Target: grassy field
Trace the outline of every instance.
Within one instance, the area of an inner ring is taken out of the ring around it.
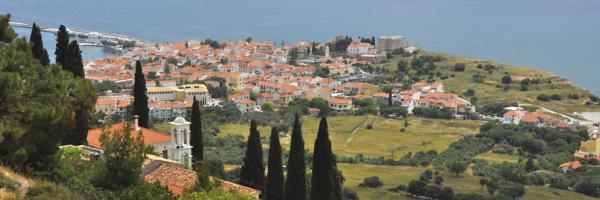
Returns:
[[[422,53],[420,54],[438,55],[443,56],[446,60],[437,63],[437,72],[441,72],[442,76],[446,75],[450,78],[441,81],[439,77],[434,78],[443,82],[446,91],[450,91],[460,94],[469,89],[475,89],[478,100],[478,105],[483,105],[488,103],[507,102],[516,101],[520,103],[526,103],[540,105],[565,114],[574,112],[591,111],[600,111],[600,105],[586,105],[585,102],[589,100],[590,93],[567,82],[562,82],[544,83],[530,86],[528,91],[520,91],[520,81],[526,78],[535,79],[541,79],[556,76],[552,73],[532,68],[501,64],[495,62],[478,59],[468,58],[446,54],[436,53]],[[543,102],[536,99],[539,94],[558,94],[562,96],[562,100],[558,101]],[[510,90],[506,91],[502,88],[496,87],[501,84],[501,80],[505,73],[511,75],[513,82],[510,86]],[[406,57],[402,58],[394,58],[388,63],[381,65],[395,72],[397,63],[402,59],[409,63],[412,57]],[[495,70],[491,74],[484,70],[476,68],[479,63],[483,65],[490,64],[503,67],[501,69]],[[479,73],[484,75],[485,79],[484,83],[476,83],[472,81],[473,75]],[[457,63],[463,63],[467,66],[464,72],[456,72],[451,69]],[[577,100],[567,99],[568,94],[577,94],[583,98]]]
[[[392,157],[398,158],[408,152],[435,150],[442,153],[450,144],[466,135],[476,134],[483,122],[477,121],[442,120],[416,118],[410,117],[409,124],[403,133],[399,130],[404,127],[404,120],[387,119],[373,116],[334,116],[328,118],[333,150],[338,155],[354,156],[359,153],[370,157],[383,156],[387,158]],[[401,184],[407,185],[411,180],[417,179],[426,168],[420,167],[338,163],[338,167],[342,172],[346,180],[345,187],[352,189],[358,193],[360,199],[393,200],[391,199],[410,200],[416,199],[400,193],[386,191]],[[472,176],[469,169],[466,174],[456,175],[443,172],[444,184],[452,187],[456,193],[464,193],[473,192],[487,195],[486,191],[481,189],[479,183],[480,177]],[[564,190],[535,186],[526,186],[526,195],[523,199],[577,199],[582,200],[595,199],[584,195]],[[307,149],[312,149],[318,126],[318,118],[308,116],[303,118],[303,134]],[[248,124],[228,124],[221,127],[220,137],[231,134],[248,136]],[[494,162],[518,162],[519,156],[505,155],[487,152],[476,157]],[[365,177],[376,176],[381,178],[384,183],[383,187],[374,189],[358,187]],[[270,127],[260,127],[261,136],[265,138],[270,131]],[[289,138],[281,138],[284,148],[289,148]],[[373,125],[372,129],[366,129],[368,123]]]
[[[345,187],[352,189],[358,193],[360,199],[377,199],[381,200],[404,199],[415,199],[404,195],[387,191],[390,188],[396,187],[401,184],[407,185],[412,180],[418,179],[419,175],[427,168],[418,167],[396,166],[382,166],[362,164],[338,164],[338,167],[342,172],[346,180]],[[538,186],[526,186],[526,195],[521,199],[541,199],[550,200],[569,199],[588,200],[597,199],[585,195],[573,192],[551,188]],[[479,184],[480,177],[467,174],[462,174],[457,177],[455,175],[442,173],[444,180],[444,184],[452,187],[455,193],[468,193],[472,192],[484,195],[488,195],[485,190],[482,190]],[[384,183],[383,187],[374,189],[358,187],[365,177],[379,176]]]
[[[387,158],[399,158],[409,152],[413,152],[433,150],[440,152],[444,150],[453,142],[461,138],[465,135],[478,134],[478,128],[484,123],[480,121],[444,120],[413,118],[409,118],[409,126],[405,129],[403,120],[388,119],[372,116],[336,116],[332,117],[328,117],[330,136],[334,152],[339,155],[352,156],[359,154],[370,157],[376,157],[383,156]],[[302,126],[306,149],[312,150],[318,127],[318,123],[319,119],[315,117],[304,117]],[[235,134],[248,136],[248,125],[244,124],[228,124],[220,127],[221,132],[220,136]],[[270,127],[258,127],[262,137],[266,137],[270,132]],[[289,148],[289,137],[282,137],[281,142],[284,148]],[[372,129],[367,129],[367,123],[372,123]],[[406,130],[403,132],[399,131],[403,128]]]
[[[507,161],[505,162],[514,163],[518,163],[519,161],[519,159],[525,160],[525,158],[521,158],[521,157],[517,155],[500,154],[489,152],[485,152],[487,153],[480,154],[475,157],[477,159],[481,159],[489,161],[493,163],[501,163]]]

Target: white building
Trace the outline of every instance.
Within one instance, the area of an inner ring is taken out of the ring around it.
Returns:
[[[167,146],[163,151],[163,157],[176,161],[186,166],[191,169],[192,162],[193,158],[191,151],[192,147],[190,144],[191,135],[190,127],[189,129],[191,123],[186,121],[183,117],[177,117],[173,122],[169,122],[170,126],[171,144]]]
[[[99,149],[103,149],[100,138],[104,132],[108,133],[110,138],[114,134],[122,133],[123,129],[128,126],[130,126],[130,130],[131,137],[137,137],[141,134],[143,139],[143,143],[146,145],[152,146],[156,154],[161,154],[168,159],[174,160],[190,168],[193,160],[191,152],[192,147],[190,144],[190,122],[185,121],[185,119],[178,117],[172,122],[170,122],[170,133],[166,134],[150,129],[139,126],[137,116],[135,116],[133,122],[121,122],[113,124],[105,129],[104,127],[89,130],[87,136],[87,142],[89,146]]]
[[[355,56],[367,54],[374,54],[376,51],[372,44],[359,42],[353,42],[355,43],[351,43],[347,48],[347,54],[351,56]]]
[[[184,101],[167,101],[169,102],[162,101],[154,103],[149,104],[149,114],[152,119],[158,119],[162,121],[169,121],[179,117],[189,118],[191,114],[191,108],[193,104],[192,100],[186,100]]]

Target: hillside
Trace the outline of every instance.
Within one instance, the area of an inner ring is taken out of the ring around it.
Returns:
[[[573,86],[569,81],[561,78],[550,72],[532,68],[498,63],[496,62],[473,58],[469,58],[441,53],[418,52],[417,57],[427,56],[441,58],[435,63],[435,70],[428,71],[428,74],[433,74],[433,76],[423,75],[417,75],[416,70],[410,68],[405,78],[409,78],[419,76],[422,82],[430,78],[440,81],[444,84],[446,90],[460,94],[464,97],[463,93],[469,89],[474,89],[478,106],[495,103],[515,102],[538,105],[566,114],[575,112],[594,111],[600,111],[600,105],[588,103],[592,94],[578,87]],[[386,68],[393,72],[397,71],[397,63],[404,60],[410,67],[415,55],[410,56],[394,56],[389,62],[374,66]],[[540,101],[536,98],[541,94],[549,95],[556,94],[560,95],[561,100]],[[521,81],[525,79],[534,80],[539,80],[538,84],[528,84],[528,91],[521,91]],[[513,81],[505,88],[502,82],[502,77],[509,74]],[[478,83],[473,80],[476,73],[482,76],[482,82]],[[464,64],[464,71],[457,71],[454,67],[458,64]],[[568,98],[569,95],[576,95],[580,98],[574,99]]]
[[[332,142],[333,150],[337,155],[350,156],[354,156],[361,154],[366,157],[381,157],[398,159],[409,152],[415,153],[419,151],[435,150],[439,152],[443,151],[453,142],[461,138],[465,135],[471,135],[476,134],[478,129],[483,123],[483,121],[468,121],[412,118],[408,120],[409,126],[405,128],[402,120],[387,119],[373,116],[345,116],[339,116],[329,117],[328,122],[330,125],[330,139]],[[312,150],[316,136],[318,125],[318,118],[309,116],[303,118],[302,129],[304,136],[306,150]],[[220,136],[237,134],[247,136],[249,125],[245,124],[227,124],[219,128],[221,129]],[[270,132],[270,127],[260,127],[259,130],[262,137],[267,137]],[[289,149],[289,138],[285,137],[281,141],[284,149]],[[372,129],[367,128],[368,123],[372,123]]]
[[[478,134],[483,121],[457,120],[444,120],[409,117],[408,127],[404,128],[404,120],[389,119],[373,116],[351,116],[345,115],[327,117],[330,125],[330,137],[335,154],[345,158],[338,161],[338,167],[343,173],[345,180],[344,187],[354,190],[361,199],[414,199],[402,193],[391,192],[387,190],[401,185],[407,185],[412,180],[418,179],[421,173],[428,169],[435,171],[434,166],[430,165],[426,167],[383,164],[375,164],[378,157],[397,159],[401,158],[410,152],[414,154],[420,151],[424,152],[434,150],[440,153],[447,149],[449,145],[465,136]],[[482,177],[473,175],[472,169],[458,176],[446,171],[441,172],[444,182],[444,186],[451,186],[455,193],[475,193],[487,196],[486,190],[481,188],[479,181]],[[594,198],[573,192],[549,187],[528,185],[525,189],[525,195],[523,199],[594,199]],[[303,133],[306,149],[312,151],[317,129],[318,118],[309,116],[303,118]],[[505,161],[511,163],[523,163],[525,158],[515,154],[500,154],[489,152],[479,154],[476,158],[494,163],[501,163]],[[232,135],[248,136],[248,124],[226,124],[220,127],[219,137],[224,137]],[[378,188],[367,188],[359,186],[365,177],[376,176],[381,178],[384,184]],[[263,149],[269,149],[266,139],[271,127],[258,127],[263,139]],[[375,159],[368,161],[355,161],[349,162],[348,157],[356,158],[360,153],[367,159]],[[281,139],[284,149],[289,149],[289,138],[283,136]],[[227,169],[231,170],[240,166],[238,165],[228,165]],[[367,128],[368,123],[372,123],[372,129]]]

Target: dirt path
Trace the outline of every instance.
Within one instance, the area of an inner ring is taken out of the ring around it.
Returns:
[[[342,149],[344,149],[348,146],[347,145],[351,143],[355,135],[355,133],[368,119],[368,117],[365,117],[365,119],[352,129],[349,134],[351,134],[351,136],[346,140]]]

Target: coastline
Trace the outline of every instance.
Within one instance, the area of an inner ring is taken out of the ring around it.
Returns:
[[[498,65],[507,66],[537,71],[544,74],[550,78],[557,80],[559,80],[564,83],[567,83],[573,87],[581,89],[593,95],[600,96],[600,88],[596,89],[590,89],[579,85],[553,71],[545,69],[541,67],[525,66],[517,64],[509,64],[504,62],[491,59],[481,58],[436,51],[428,51],[429,53],[446,55],[455,57],[459,57],[468,60],[494,63]],[[131,36],[118,34],[96,32],[94,31],[74,30],[68,29],[71,34],[78,37],[82,36],[84,38],[96,38],[100,40],[105,39],[114,40],[119,42],[130,41],[135,41],[135,47],[141,47],[155,43],[153,42],[142,40]],[[119,53],[106,53],[105,57],[112,55],[120,55],[132,50],[128,49],[105,45],[98,43],[100,42],[92,43],[82,42],[82,47],[96,47],[103,48],[103,51],[108,50],[115,51]],[[31,29],[31,25],[24,23],[12,21],[10,25],[18,29]],[[56,28],[41,27],[42,31],[45,32],[55,34]],[[177,41],[165,42],[168,43],[173,43]]]

